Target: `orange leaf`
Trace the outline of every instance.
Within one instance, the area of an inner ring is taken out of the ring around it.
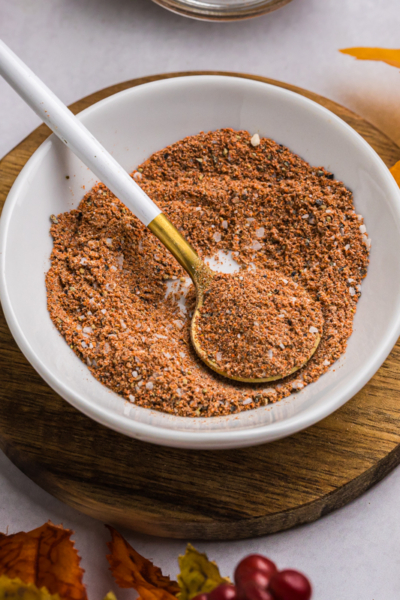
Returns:
[[[398,161],[390,170],[396,182],[399,186],[400,188],[400,161]]]
[[[107,544],[110,550],[111,554],[107,555],[111,570],[117,585],[123,588],[134,588],[139,594],[142,600],[176,600],[175,595],[181,590],[175,581],[171,581],[168,576],[164,576],[159,568],[154,566],[150,560],[146,559],[134,550],[121,534],[112,527],[107,526],[112,536],[112,541]]]
[[[73,532],[60,526],[55,526],[50,522],[27,533],[21,532],[11,535],[0,534],[0,576],[5,575],[11,579],[19,578],[23,583],[33,583],[38,588],[44,587],[52,594],[58,594],[64,600],[87,600],[86,589],[82,582],[83,570],[80,566],[80,558],[70,538]]]
[[[400,49],[371,48],[367,47],[355,47],[353,48],[341,49],[340,52],[350,55],[360,60],[366,60],[381,61],[386,63],[386,64],[400,68]]]

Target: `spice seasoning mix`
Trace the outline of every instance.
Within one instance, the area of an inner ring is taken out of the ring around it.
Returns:
[[[225,379],[204,366],[191,347],[189,336],[193,294],[189,294],[186,314],[180,306],[188,288],[186,273],[158,241],[102,183],[87,193],[76,210],[52,217],[51,232],[54,242],[50,269],[46,276],[49,312],[54,323],[72,349],[100,382],[137,405],[174,414],[193,417],[225,415],[277,401],[318,379],[345,350],[361,289],[362,279],[366,276],[370,243],[362,217],[354,212],[352,193],[322,167],[313,167],[283,146],[247,132],[224,129],[186,138],[153,155],[132,174],[134,178],[203,257],[213,256],[219,251],[227,252],[244,269],[252,268],[277,271],[292,285],[303,286],[312,301],[318,304],[323,316],[322,339],[315,354],[305,366],[291,376],[268,384],[244,384]]]

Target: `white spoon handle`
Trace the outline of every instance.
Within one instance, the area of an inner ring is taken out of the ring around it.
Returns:
[[[91,170],[142,222],[146,227],[161,211],[157,206],[142,190],[129,175],[95,138],[89,131],[38,77],[0,40],[0,73],[4,78],[25,101],[74,154],[78,156]]]

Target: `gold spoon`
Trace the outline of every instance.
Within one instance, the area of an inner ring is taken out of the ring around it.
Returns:
[[[196,306],[192,318],[190,331],[192,344],[197,354],[205,364],[218,373],[228,378],[244,382],[259,383],[277,380],[289,376],[305,365],[315,353],[321,338],[318,332],[315,336],[315,342],[306,360],[287,371],[273,376],[266,375],[260,378],[253,378],[234,376],[223,371],[218,363],[211,359],[202,347],[198,333],[198,326],[200,314],[200,310],[204,303],[204,295],[210,287],[214,272],[203,262],[195,251],[164,214],[161,213],[147,225],[150,230],[172,254],[190,276],[196,289]]]
[[[139,218],[172,254],[191,277],[196,288],[197,302],[191,325],[191,337],[194,348],[198,355],[211,369],[229,378],[256,383],[283,378],[301,368],[314,353],[320,341],[319,335],[316,336],[315,345],[306,361],[287,372],[272,376],[252,379],[235,377],[223,372],[219,366],[207,356],[201,346],[196,326],[200,309],[203,305],[205,293],[210,286],[214,274],[203,262],[190,245],[155,204],[88,130],[33,72],[0,40],[0,73],[11,86],[53,131],[66,146],[83,161],[118,198]]]

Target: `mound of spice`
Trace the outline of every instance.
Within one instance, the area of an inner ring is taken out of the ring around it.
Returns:
[[[303,368],[285,379],[267,384],[242,384],[221,377],[203,365],[192,349],[190,342],[190,318],[193,307],[188,301],[186,313],[181,307],[182,294],[187,293],[186,274],[158,241],[103,184],[99,184],[85,196],[76,210],[52,217],[51,232],[54,242],[50,268],[46,277],[49,311],[53,322],[77,356],[87,364],[93,376],[127,400],[140,406],[183,416],[217,416],[254,408],[280,399],[318,379],[345,350],[367,266],[370,243],[362,217],[354,212],[352,193],[322,167],[313,167],[286,148],[269,139],[251,137],[248,132],[225,129],[186,138],[154,154],[133,173],[133,177],[168,216],[203,258],[227,251],[244,270],[251,265],[258,269],[278,271],[289,281],[304,287],[312,300],[320,305],[324,321],[322,338],[315,354]]]
[[[247,270],[232,275],[218,274],[214,276],[205,294],[203,305],[196,320],[197,339],[209,358],[216,363],[223,373],[234,377],[247,378],[265,378],[288,374],[293,370],[307,362],[314,350],[318,334],[322,335],[323,319],[318,302],[313,302],[305,290],[298,284],[283,277],[277,271]]]

